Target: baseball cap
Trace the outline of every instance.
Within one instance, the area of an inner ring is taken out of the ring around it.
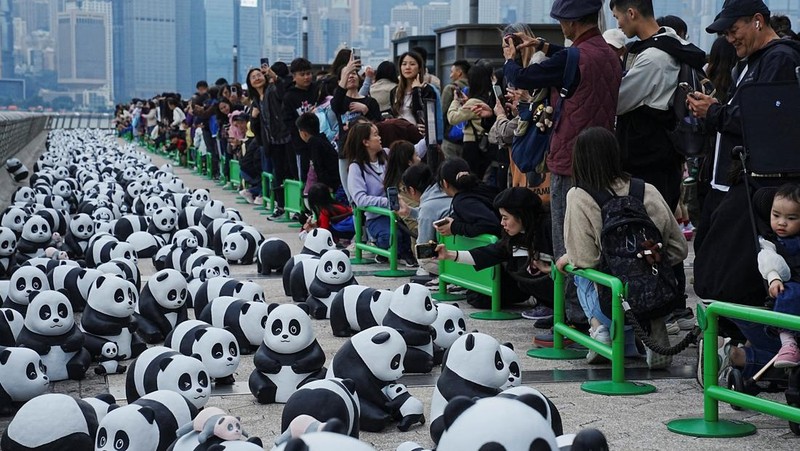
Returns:
[[[616,49],[622,49],[625,45],[626,37],[624,33],[618,28],[613,28],[608,30],[603,33],[603,37],[607,43]]]
[[[762,0],[726,0],[723,5],[721,12],[716,17],[714,22],[706,28],[707,32],[712,34],[721,33],[729,29],[739,18],[754,16],[756,13],[767,14],[771,13],[769,9]]]

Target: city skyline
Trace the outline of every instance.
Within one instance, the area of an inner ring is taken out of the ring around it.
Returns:
[[[329,64],[341,47],[360,47],[365,64],[376,65],[383,60],[392,59],[392,39],[398,36],[431,36],[436,28],[469,22],[469,0],[64,0],[0,0],[0,98],[19,87],[10,80],[24,80],[26,96],[39,96],[46,102],[66,95],[77,103],[98,106],[135,97],[149,97],[159,92],[180,92],[184,97],[192,94],[196,80],[203,79],[212,82],[221,77],[242,82],[248,68],[257,66],[261,57],[287,62],[305,54],[313,63]],[[516,22],[553,24],[549,11],[553,0],[479,0],[478,23],[497,24]],[[656,16],[671,14],[681,17],[688,23],[690,41],[708,51],[715,37],[703,31],[721,8],[723,0],[660,0],[655,4]],[[787,14],[797,27],[800,20],[800,0],[766,0],[774,14]],[[605,1],[604,14],[606,28],[617,26]],[[234,75],[234,46],[238,70]],[[307,44],[304,54],[304,30]]]

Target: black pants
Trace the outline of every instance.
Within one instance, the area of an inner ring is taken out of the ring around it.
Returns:
[[[290,150],[286,144],[269,144],[269,156],[272,161],[274,176],[272,189],[275,194],[276,204],[283,209],[284,206],[284,199],[283,184],[286,179],[292,177],[291,167],[296,167],[294,155]]]
[[[482,180],[491,162],[486,153],[481,150],[477,142],[464,142],[463,146],[462,155],[463,158],[469,165],[471,172]]]

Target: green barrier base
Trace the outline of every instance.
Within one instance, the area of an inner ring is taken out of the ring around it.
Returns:
[[[493,311],[489,310],[489,311],[476,312],[469,315],[470,318],[482,320],[513,320],[520,319],[522,315],[515,313],[500,311]]]
[[[272,222],[279,223],[285,223],[296,222],[291,219],[286,217],[287,216],[283,216],[283,217],[272,220]]]
[[[465,295],[454,294],[448,293],[435,293],[431,295],[433,299],[442,302],[453,302],[460,301],[466,299]]]
[[[641,395],[656,392],[656,387],[652,385],[628,381],[621,382],[605,381],[590,381],[582,384],[581,389],[586,392],[594,394],[598,394],[612,396],[620,396]]]
[[[377,277],[394,278],[409,277],[415,274],[417,272],[414,270],[394,270],[388,269],[390,270],[383,270],[375,272],[373,275]]]
[[[730,420],[721,420],[714,422],[705,421],[703,418],[690,418],[688,419],[679,419],[671,421],[667,424],[668,430],[675,433],[696,437],[713,438],[731,438],[748,436],[756,433],[757,429],[754,425],[745,422]]]
[[[295,221],[296,222],[291,223],[287,225],[290,228],[300,228],[303,226],[300,224]]]
[[[531,357],[550,360],[574,360],[586,358],[587,351],[583,350],[546,348],[533,348],[527,351],[527,355]]]
[[[265,211],[268,209],[262,205],[257,205],[259,206],[254,207],[254,210],[259,211]]]
[[[374,259],[362,258],[361,258],[354,257],[350,259],[351,264],[356,265],[362,265],[377,264],[377,263]]]

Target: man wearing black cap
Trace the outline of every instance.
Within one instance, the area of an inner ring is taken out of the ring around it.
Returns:
[[[604,0],[554,0],[550,15],[559,22],[565,37],[573,42],[572,46],[579,50],[578,71],[572,86],[563,86],[568,53],[565,48],[522,33],[515,33],[514,38],[522,41],[517,46],[510,36],[504,39],[503,48],[505,60],[504,74],[508,83],[520,88],[529,90],[552,87],[556,91],[565,88],[569,92],[562,104],[558,124],[554,125],[546,162],[551,174],[551,200],[552,236],[555,259],[565,254],[563,227],[566,205],[566,193],[572,186],[572,148],[579,132],[586,128],[598,126],[613,130],[622,72],[618,58],[605,42],[598,27],[598,19]],[[530,46],[550,57],[543,62],[522,68],[514,59],[518,50]],[[567,314],[570,320],[577,323],[585,323],[586,319],[571,288],[568,292]]]

